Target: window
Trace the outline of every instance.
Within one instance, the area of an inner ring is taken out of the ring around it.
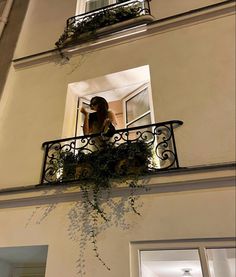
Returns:
[[[112,4],[114,3],[111,3],[115,1],[103,0],[87,0],[85,4],[85,12],[89,12],[103,7],[106,6],[110,5],[108,4]]]
[[[116,2],[116,0],[78,0],[77,3],[76,14],[81,14],[95,10],[109,5],[111,4],[115,4]]]
[[[77,3],[76,14],[81,14],[95,10],[113,4],[119,4],[128,0],[78,0]]]
[[[200,277],[234,277],[235,275],[236,258],[235,253],[235,238],[217,238],[215,239],[193,239],[164,241],[148,242],[135,242],[131,243],[131,277],[175,277],[179,276]]]
[[[144,251],[146,250],[140,252],[141,268],[141,276],[144,277],[160,276],[161,277],[168,277],[185,276],[186,273],[186,276],[203,277],[198,249],[182,249],[180,250],[160,250]],[[187,275],[187,273],[191,274],[192,275]]]
[[[208,263],[210,270],[210,276],[213,277],[223,276],[228,277],[234,277],[236,272],[235,270],[236,266],[235,263],[236,253],[236,249],[234,248],[213,248],[211,249],[207,249],[207,257]]]
[[[131,86],[129,90],[126,88],[120,90],[119,95],[117,95],[114,102],[114,98],[109,97],[109,90],[105,96],[103,91],[103,93],[98,93],[78,98],[76,118],[75,131],[75,136],[83,135],[82,126],[84,116],[79,112],[79,111],[82,106],[89,110],[90,110],[89,106],[90,100],[93,96],[100,96],[104,97],[108,102],[110,110],[111,110],[115,113],[118,125],[117,129],[136,127],[140,126],[154,123],[153,116],[151,112],[150,101],[150,86],[147,82],[147,84],[141,85],[138,89]],[[113,92],[111,90],[110,94]]]
[[[148,91],[148,87],[146,84],[145,86],[140,89],[139,89],[124,99],[125,125],[126,128],[139,126],[149,124],[151,124],[151,116]]]
[[[81,127],[83,124],[83,116],[78,110],[83,106],[88,107],[90,100],[93,96],[99,96],[103,97],[108,101],[110,110],[111,110],[115,113],[118,124],[116,129],[130,128],[136,126],[145,125],[151,123],[155,123],[154,114],[154,109],[153,105],[149,66],[145,65],[143,66],[109,74],[91,79],[73,83],[68,85],[68,92],[66,102],[64,121],[62,134],[62,138],[84,135]],[[137,110],[136,103],[139,107]]]
[[[81,106],[87,109],[88,110],[90,110],[90,101],[85,98],[81,97],[82,98],[78,98],[77,109],[76,119],[75,132],[75,136],[83,135],[83,129],[82,122],[84,122],[84,115],[80,113]]]
[[[44,245],[40,245],[38,246],[28,246],[8,247],[4,247],[0,248],[0,276],[15,277],[44,277],[46,269],[46,263],[48,250],[48,246]]]

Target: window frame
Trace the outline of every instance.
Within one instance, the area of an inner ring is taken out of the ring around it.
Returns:
[[[76,7],[76,11],[75,15],[83,14],[86,13],[85,7],[86,9],[86,2],[90,0],[77,0]],[[116,2],[116,0],[107,0],[109,1],[109,5],[115,4]],[[91,12],[89,11],[87,11],[87,12]]]
[[[75,127],[75,137],[79,136],[83,136],[83,129],[84,115],[81,114],[80,111],[81,108],[84,107],[86,108],[89,107],[90,101],[83,97],[78,97],[77,104],[76,118]]]
[[[151,114],[153,122],[156,122],[155,119],[153,97],[152,93],[150,68],[147,64],[141,66],[103,75],[98,77],[86,80],[80,80],[76,82],[68,83],[63,123],[61,136],[62,138],[71,137],[75,136],[76,129],[76,125],[78,126],[83,124],[82,121],[81,116],[78,112],[78,98],[84,98],[88,100],[93,96],[99,96],[105,97],[108,102],[115,100],[111,96],[112,100],[107,96],[108,94],[113,95],[118,89],[118,93],[122,88],[126,89],[124,95],[119,93],[119,99],[120,101],[128,95],[133,93],[137,89],[146,84],[148,85],[149,97],[149,101],[151,110]],[[124,75],[127,80],[121,85]],[[115,85],[109,85],[115,80]],[[121,80],[117,84],[116,80]],[[97,84],[95,88],[94,86],[95,82]],[[130,88],[133,88],[128,91],[126,91]],[[80,119],[77,119],[78,115]]]
[[[211,277],[210,272],[206,249],[217,248],[235,248],[236,244],[235,237],[229,237],[227,238],[213,238],[191,239],[168,240],[152,241],[136,241],[130,242],[130,277],[141,277],[141,268],[140,251],[150,250],[154,251],[155,250],[179,250],[198,249],[199,255],[202,271],[204,277]]]
[[[155,123],[154,114],[153,102],[152,97],[150,82],[148,83],[146,83],[122,99],[123,110],[124,120],[124,124],[125,128],[129,128],[128,126],[136,122],[141,119],[145,116],[149,114],[150,115],[151,123],[151,124]],[[140,116],[129,122],[127,120],[127,102],[131,99],[133,98],[140,93],[141,93],[146,89],[147,89],[149,104],[149,110]]]
[[[12,273],[11,277],[45,277],[46,267],[46,265],[42,263],[37,264],[33,264],[29,263],[30,264],[21,263],[23,264],[14,264],[12,269]]]

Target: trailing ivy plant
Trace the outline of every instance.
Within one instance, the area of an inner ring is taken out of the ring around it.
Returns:
[[[72,181],[77,180],[82,193],[82,201],[85,212],[90,219],[91,223],[89,228],[90,240],[93,245],[93,249],[98,260],[109,270],[110,270],[99,254],[97,243],[97,224],[102,221],[106,224],[108,224],[112,215],[109,215],[104,207],[104,194],[107,194],[107,198],[109,201],[110,190],[114,181],[119,179],[119,183],[125,183],[130,192],[129,194],[128,201],[130,208],[135,214],[140,215],[136,203],[136,190],[144,187],[138,183],[139,177],[147,172],[150,158],[151,158],[152,152],[147,143],[141,141],[131,142],[129,141],[116,147],[112,144],[106,143],[100,150],[87,154],[80,152],[75,155],[73,152],[62,152],[60,164],[63,166],[63,170],[62,181]],[[88,218],[86,218],[83,224],[86,224]]]
[[[124,181],[131,178],[129,185],[130,188],[136,188],[138,177],[148,171],[148,167],[152,153],[149,145],[142,141],[137,141],[135,142],[129,142],[123,143],[117,147],[112,144],[106,143],[100,150],[85,154],[83,150],[76,154],[75,153],[68,151],[60,153],[60,158],[58,162],[62,168],[62,174],[61,181],[67,182],[68,181],[73,181],[77,180],[83,194],[84,198],[91,207],[106,221],[106,216],[103,210],[100,208],[98,198],[100,192],[105,191],[109,192],[111,188],[113,180],[117,178]],[[93,191],[93,200],[91,201],[88,196],[90,191]]]
[[[141,216],[139,209],[141,204],[136,201],[138,197],[136,193],[138,189],[146,189],[143,185],[139,183],[139,178],[148,171],[149,161],[152,155],[150,147],[144,141],[128,141],[117,146],[107,143],[100,150],[87,154],[81,152],[76,153],[68,151],[61,151],[60,158],[54,167],[62,173],[60,182],[63,186],[50,186],[55,189],[55,194],[59,195],[67,190],[70,191],[74,187],[67,185],[67,181],[71,182],[76,181],[74,188],[80,188],[82,197],[73,203],[68,212],[69,225],[68,226],[68,234],[70,239],[78,243],[79,251],[77,262],[78,275],[82,277],[86,274],[85,259],[86,243],[90,243],[95,256],[98,260],[107,270],[111,270],[100,254],[98,246],[98,235],[113,225],[119,226],[123,229],[129,229],[129,224],[125,221],[125,216],[131,213]],[[39,224],[48,217],[56,207],[56,203],[52,203],[45,207],[37,206],[29,219],[28,225],[31,220],[41,212],[41,217],[35,221]],[[116,183],[123,184],[128,190],[125,196],[113,198],[111,189]],[[45,189],[44,196],[49,192]]]

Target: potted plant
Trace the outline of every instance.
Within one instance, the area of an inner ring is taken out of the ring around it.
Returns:
[[[115,171],[117,174],[122,176],[127,175],[139,175],[144,173],[147,172],[148,168],[149,161],[151,156],[151,150],[147,143],[143,141],[129,141],[123,144],[122,144],[118,147],[116,152],[117,156],[117,161],[115,169]]]

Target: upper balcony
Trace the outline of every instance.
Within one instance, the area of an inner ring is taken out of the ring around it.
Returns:
[[[141,176],[171,169],[178,169],[179,165],[174,133],[174,129],[184,123],[178,120],[174,120],[165,122],[130,128],[117,130],[108,136],[105,134],[98,134],[68,138],[59,140],[45,142],[43,146],[45,150],[45,154],[41,184],[60,183],[79,181],[102,180],[107,177],[112,178],[120,178],[132,176]]]
[[[55,44],[59,49],[68,46],[70,46],[84,42],[91,39],[95,39],[104,35],[114,33],[125,29],[134,27],[139,25],[146,24],[154,20],[151,14],[149,2],[152,0],[127,0],[125,1],[119,1],[119,3],[114,4],[79,15],[71,17],[67,20],[66,27],[63,33],[59,39]]]

